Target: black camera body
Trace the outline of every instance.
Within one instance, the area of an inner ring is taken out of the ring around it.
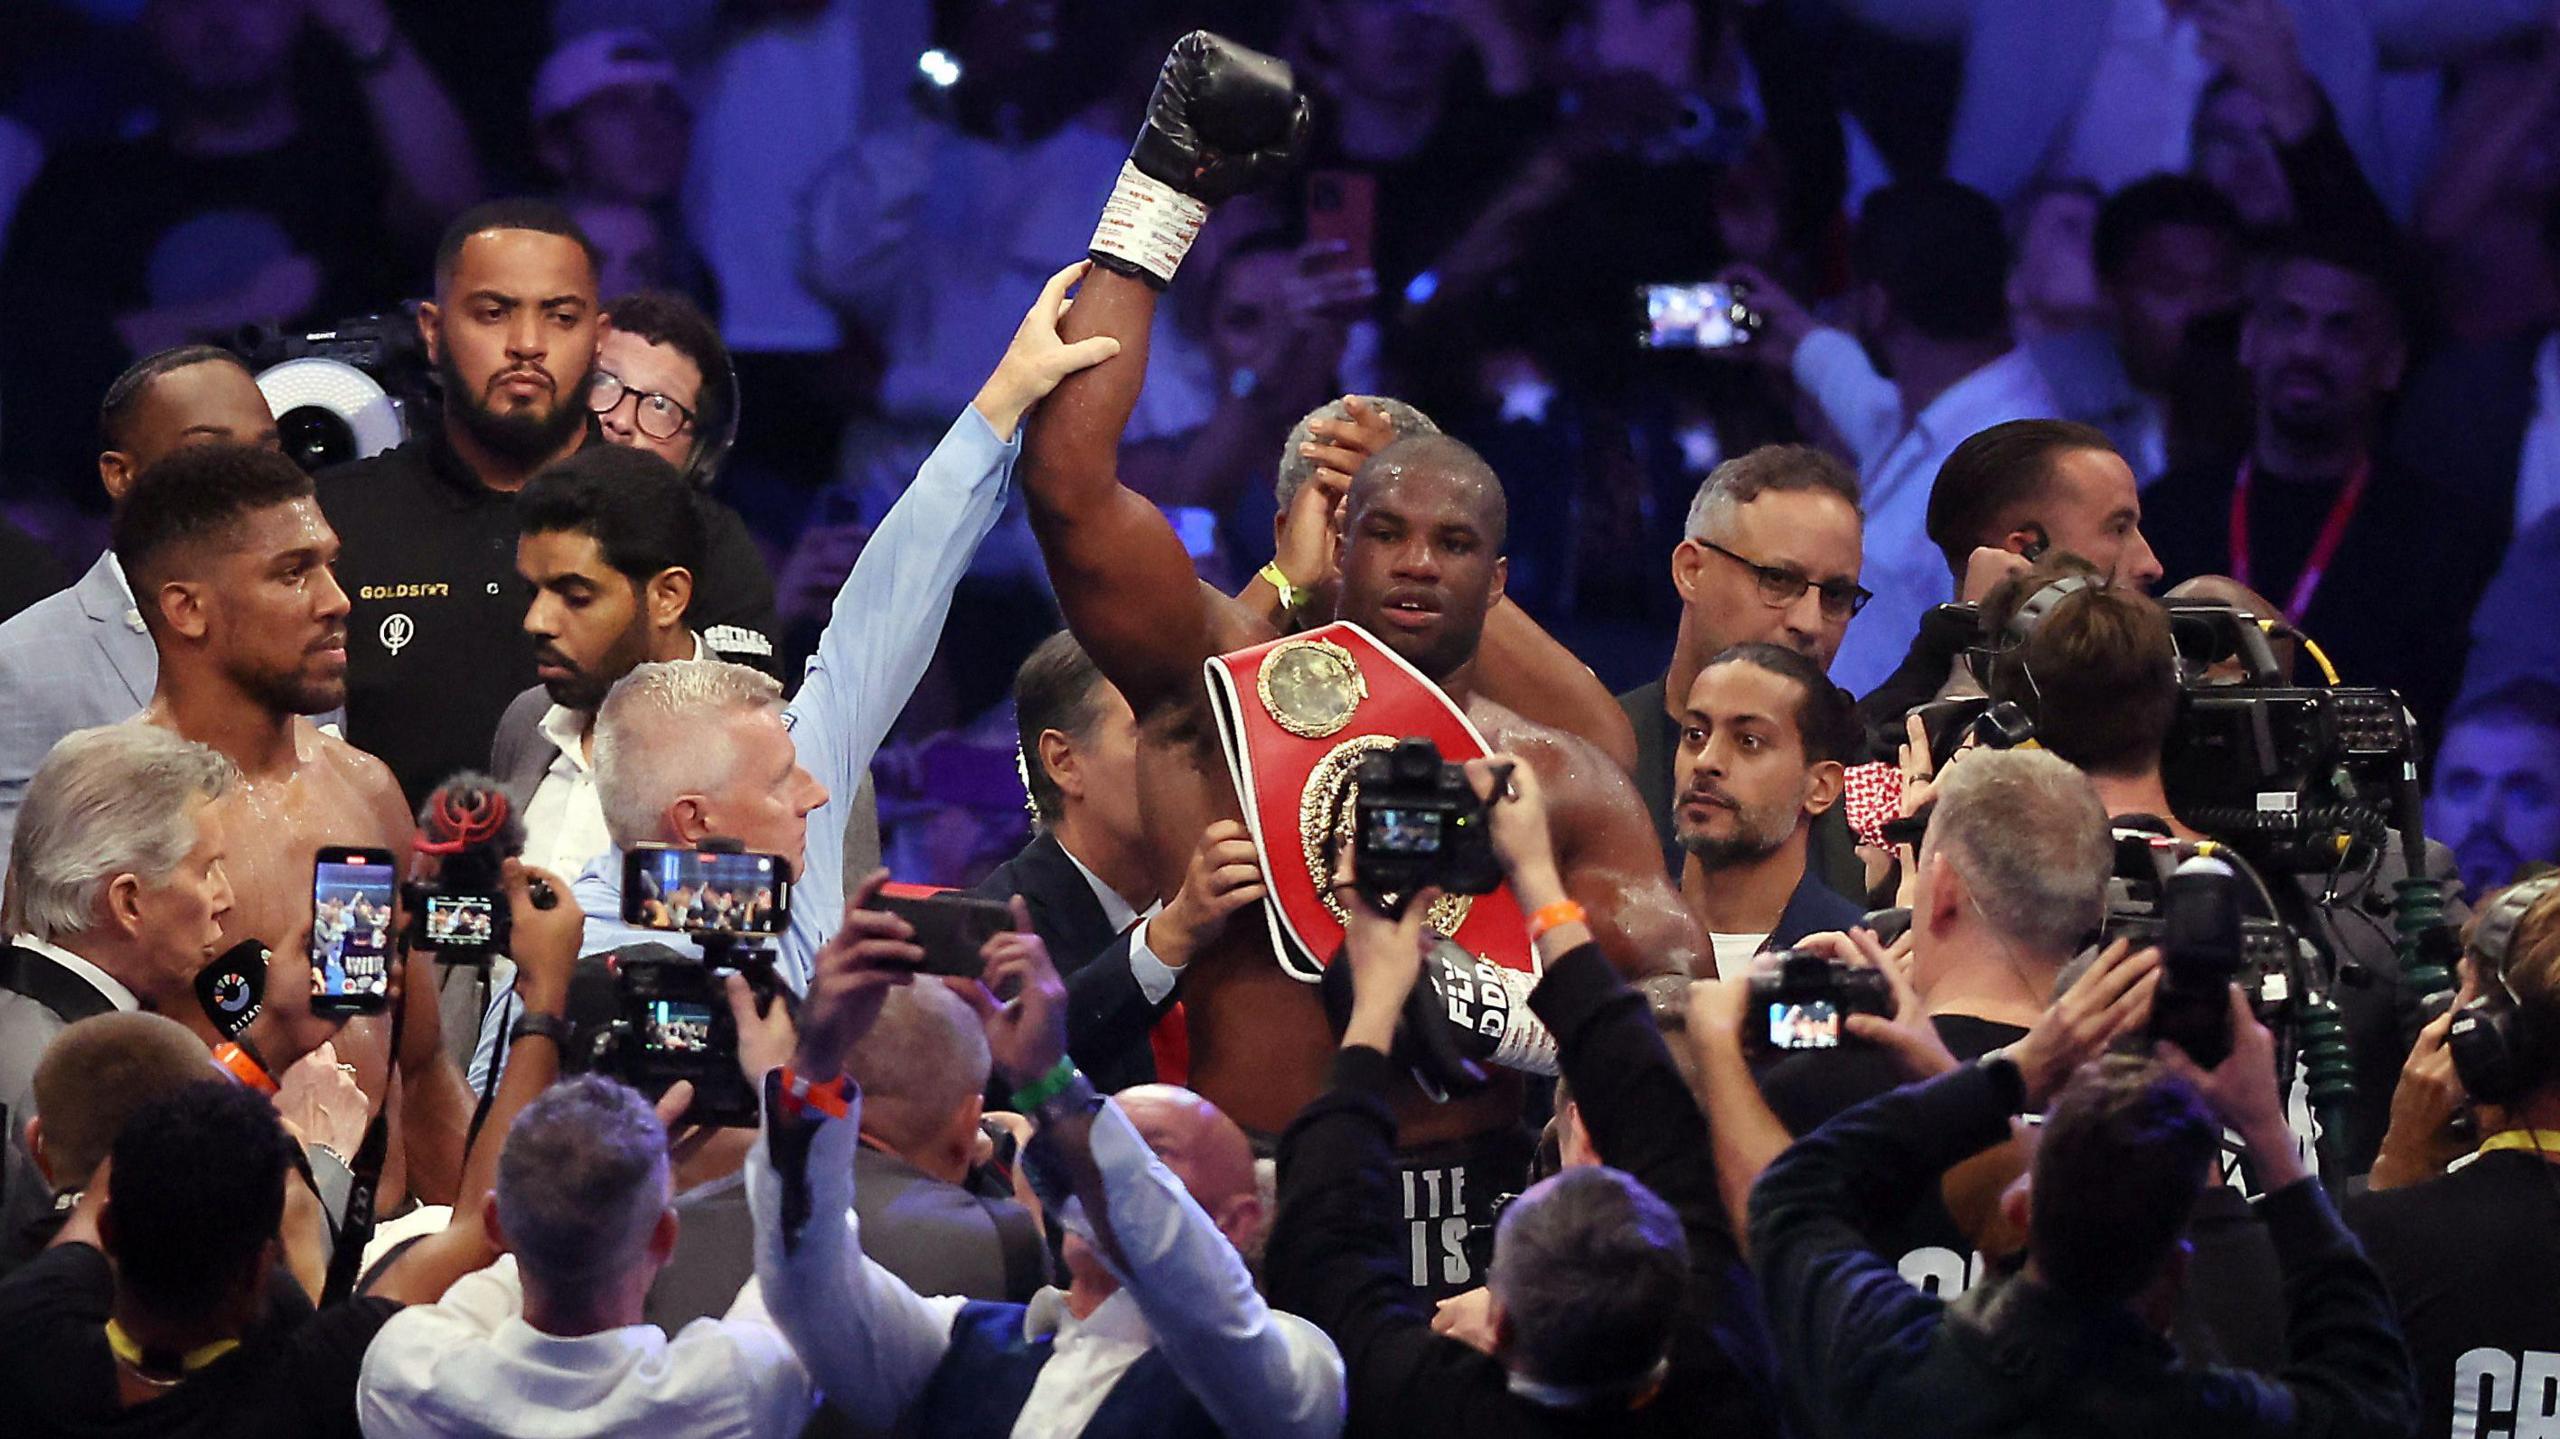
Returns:
[[[1401,910],[1401,900],[1428,886],[1450,894],[1478,895],[1493,892],[1504,878],[1492,844],[1488,805],[1477,797],[1461,765],[1444,761],[1434,741],[1413,736],[1363,760],[1358,769],[1353,840],[1355,882],[1375,901]]]
[[[410,949],[433,952],[441,963],[486,966],[497,956],[507,953],[511,942],[511,907],[502,887],[502,864],[522,851],[523,831],[504,790],[493,780],[468,772],[454,776],[432,793],[421,809],[419,852],[437,857],[435,878],[410,880],[403,891],[409,917],[403,940]]]
[[[613,959],[613,1019],[588,1038],[585,1048],[591,1071],[611,1075],[654,1101],[679,1080],[692,1083],[694,1096],[685,1118],[688,1123],[751,1129],[759,1122],[760,1100],[739,1069],[737,1028],[719,973],[712,966],[654,945],[655,954],[624,951]]]
[[[1845,1018],[1855,1012],[1887,1017],[1895,1010],[1888,977],[1876,969],[1793,948],[1763,958],[1750,980],[1751,1015],[1765,1017],[1765,1026],[1747,1024],[1747,1033],[1771,1050],[1832,1049],[1842,1042]],[[1765,967],[1771,958],[1777,963],[1774,970]]]
[[[2198,1064],[2209,1068],[2229,1053],[2231,1043],[2228,986],[2237,983],[2262,1021],[2277,1025],[2296,994],[2296,969],[2303,956],[2303,941],[2284,919],[2270,911],[2236,850],[2198,856],[2192,847],[2156,834],[2120,830],[2100,944],[2126,939],[2136,948],[2157,945],[2164,958],[2152,1009],[2151,1036],[2176,1042]]]
[[[2385,689],[2216,686],[2190,689],[2164,755],[2163,780],[2174,810],[2191,824],[2229,844],[2262,868],[2286,873],[2327,872],[2358,863],[2385,843],[2389,830],[2399,822],[2404,782],[2413,774],[2415,746],[2401,700]]]

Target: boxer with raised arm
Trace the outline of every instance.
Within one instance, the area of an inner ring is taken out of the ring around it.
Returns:
[[[1628,975],[1688,971],[1705,946],[1662,871],[1643,807],[1623,771],[1583,739],[1533,723],[1482,695],[1477,646],[1503,584],[1506,507],[1501,485],[1471,449],[1441,436],[1401,439],[1363,464],[1346,497],[1335,616],[1359,657],[1309,658],[1310,695],[1255,682],[1247,661],[1221,708],[1203,674],[1280,637],[1272,623],[1204,585],[1161,511],[1117,480],[1114,455],[1142,383],[1156,298],[1210,204],[1285,173],[1306,121],[1285,65],[1198,32],[1175,45],[1093,247],[1097,265],[1063,324],[1067,337],[1114,336],[1119,356],[1066,380],[1030,425],[1022,469],[1032,521],[1071,629],[1140,716],[1139,777],[1151,859],[1168,893],[1205,825],[1246,811],[1221,752],[1222,734],[1265,722],[1341,742],[1372,686],[1415,685],[1460,713],[1485,748],[1513,753],[1536,769],[1547,794],[1563,881],[1615,965]],[[1334,1041],[1316,987],[1290,972],[1285,927],[1327,956],[1332,942],[1272,918],[1269,935],[1236,923],[1192,961],[1186,982],[1192,1086],[1252,1131],[1271,1137],[1324,1088]],[[1518,1172],[1505,1170],[1521,1109],[1517,1081],[1502,1077],[1483,1091],[1437,1106],[1413,1089],[1398,1111],[1418,1287],[1443,1290],[1474,1278],[1459,1243]],[[1266,875],[1287,880],[1298,866],[1330,864],[1328,838],[1264,807],[1259,832]],[[1495,943],[1526,950],[1526,932],[1516,917]],[[1350,718],[1319,715],[1332,694]]]

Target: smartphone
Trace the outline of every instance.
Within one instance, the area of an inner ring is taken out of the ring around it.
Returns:
[[[1748,344],[1763,326],[1762,316],[1748,307],[1746,292],[1738,286],[1717,282],[1639,285],[1637,295],[1643,317],[1637,344],[1646,349],[1718,350]]]
[[[640,928],[700,935],[773,936],[788,928],[791,881],[789,862],[781,856],[767,853],[683,849],[645,844],[626,851],[622,898],[623,920]]]
[[[989,938],[1012,929],[1014,922],[1009,904],[931,887],[891,884],[881,890],[880,907],[906,920],[916,931],[914,940],[926,953],[921,973],[969,978],[982,977],[985,968],[980,950]]]
[[[1838,1006],[1830,1001],[1808,998],[1772,1001],[1768,1005],[1768,1043],[1772,1049],[1792,1051],[1837,1048],[1841,1041],[1841,1016]]]
[[[258,1017],[271,951],[257,939],[244,939],[200,970],[194,982],[200,1008],[224,1039],[235,1039]]]
[[[399,872],[392,852],[378,848],[335,846],[316,851],[313,874],[313,914],[309,951],[314,1013],[346,1015],[378,1013],[387,1008],[389,970],[398,933],[394,915]]]
[[[1360,171],[1327,170],[1310,173],[1305,189],[1306,232],[1311,243],[1338,246],[1343,253],[1337,263],[1346,270],[1374,269],[1377,187],[1376,176]]]

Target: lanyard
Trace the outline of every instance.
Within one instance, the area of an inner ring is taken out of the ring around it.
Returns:
[[[2560,1157],[2560,1131],[2525,1129],[2513,1129],[2490,1135],[2477,1147],[2479,1154],[2499,1150],[2533,1151],[2548,1157]]]
[[[2358,508],[2369,477],[2369,460],[2359,460],[2331,509],[2306,560],[2284,613],[2288,624],[2299,626]],[[2248,499],[2254,475],[2254,460],[2244,460],[2237,472],[2229,523],[2232,578],[2245,587],[2251,586]]]

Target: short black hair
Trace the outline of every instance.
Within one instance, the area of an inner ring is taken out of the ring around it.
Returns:
[[[573,532],[595,539],[607,563],[638,587],[670,568],[682,568],[700,577],[703,566],[703,529],[694,492],[674,467],[656,453],[634,447],[592,442],[538,472],[518,494],[515,505],[520,535]]]
[[[1019,667],[1014,684],[1016,723],[1026,787],[1035,817],[1043,825],[1054,824],[1062,815],[1063,796],[1040,758],[1039,736],[1053,729],[1081,742],[1089,738],[1100,715],[1099,691],[1104,676],[1071,632],[1061,630],[1039,644]]]
[[[1998,542],[1989,532],[2001,515],[2040,496],[2052,478],[2054,464],[2064,455],[2089,449],[2115,454],[2113,441],[2101,430],[2083,423],[2052,419],[2020,419],[1993,425],[1966,438],[1947,456],[1935,478],[1929,495],[1925,525],[1927,536],[1945,558],[1951,572],[1961,579],[1975,547]]]
[[[2560,685],[2547,678],[2527,675],[2515,677],[2488,689],[2461,697],[2442,724],[2445,735],[2460,725],[2488,719],[2511,719],[2554,733],[2560,733]]]
[[[2261,236],[2254,249],[2264,286],[2286,265],[2296,263],[2317,264],[2353,275],[2371,283],[2383,296],[2388,317],[2397,330],[2405,333],[2418,309],[2413,287],[2416,267],[2394,239],[2337,227],[2294,227]]]
[[[602,307],[606,320],[616,330],[652,343],[667,345],[693,362],[703,377],[696,403],[696,457],[704,457],[728,428],[738,400],[731,354],[715,322],[691,299],[670,291],[648,290],[619,297]]]
[[[2011,247],[2000,207],[1982,193],[1949,179],[1930,177],[1896,181],[1877,190],[1865,200],[1853,234],[1853,264],[1858,277],[1881,285],[1896,314],[1928,338],[1947,341],[1984,339],[2000,334],[2008,323],[2007,286]]]
[[[314,496],[312,478],[280,451],[247,445],[209,444],[179,448],[144,470],[113,514],[110,545],[136,596],[148,596],[157,590],[170,557],[181,546],[220,539],[249,514]],[[141,607],[147,620],[156,623],[156,606],[146,601]]]
[[[135,361],[110,383],[101,402],[99,424],[103,449],[124,450],[126,429],[149,386],[162,376],[205,363],[228,363],[247,372],[247,365],[231,351],[209,344],[189,344],[159,351]]]
[[[2106,199],[2099,210],[2093,237],[2093,259],[2098,278],[2111,282],[2123,276],[2139,243],[2155,230],[2180,225],[2212,230],[2239,245],[2246,233],[2246,225],[2236,205],[2223,192],[2204,180],[2189,175],[2160,173],[2133,182]]]
[[[507,197],[481,202],[464,211],[445,230],[439,242],[434,263],[434,278],[439,287],[453,274],[467,241],[474,235],[490,231],[531,231],[575,240],[588,259],[592,273],[600,277],[604,269],[602,253],[566,207],[555,201],[536,197]]]
[[[109,1174],[108,1246],[116,1260],[118,1284],[153,1310],[175,1316],[197,1315],[220,1301],[278,1232],[284,1208],[283,1185],[293,1148],[269,1099],[222,1078],[207,1078],[138,1108],[114,1141]]]
[[[1847,762],[1863,748],[1853,700],[1812,659],[1788,647],[1764,642],[1749,642],[1728,647],[1706,660],[1701,672],[1728,664],[1746,663],[1793,683],[1801,692],[1794,718],[1807,763]]]

